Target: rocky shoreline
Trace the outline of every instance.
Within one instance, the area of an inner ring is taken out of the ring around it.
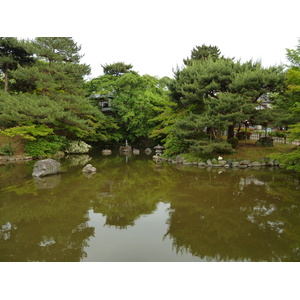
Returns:
[[[0,156],[0,163],[5,162],[9,162],[24,161],[28,161],[33,160],[33,157],[29,156],[19,155],[15,155],[17,156]]]
[[[267,159],[261,158],[263,159],[253,161],[247,160],[236,161],[230,159],[226,160],[220,159],[221,160],[213,159],[209,159],[205,161],[189,162],[183,157],[178,155],[175,159],[173,158],[166,158],[159,156],[154,156],[153,159],[155,161],[165,161],[169,163],[176,164],[188,165],[192,165],[205,168],[238,168],[242,169],[249,168],[254,167],[252,168],[269,167],[285,167],[277,160]]]

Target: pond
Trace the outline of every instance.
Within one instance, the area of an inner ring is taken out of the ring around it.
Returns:
[[[61,174],[36,179],[32,177],[34,161],[5,164],[0,165],[0,261],[13,262],[31,261],[62,262],[143,262],[154,261],[158,262],[179,261],[197,262],[204,261],[294,261],[300,261],[300,192],[299,175],[280,169],[248,169],[238,170],[221,168],[203,169],[198,167],[154,162],[151,156],[144,155],[136,156],[89,154],[91,155],[74,155],[61,159],[62,169]],[[94,175],[83,174],[82,169],[88,162],[98,169]]]

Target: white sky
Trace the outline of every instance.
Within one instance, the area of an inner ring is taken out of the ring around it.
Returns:
[[[239,58],[243,61],[251,59],[261,60],[264,66],[275,65],[286,63],[285,56],[286,48],[295,48],[300,37],[300,0],[273,1],[269,0],[254,0],[250,1],[232,0],[214,0],[209,1],[193,0],[178,1],[174,0],[106,0],[94,1],[90,0],[80,1],[53,0],[41,7],[40,1],[28,1],[13,1],[7,4],[1,4],[1,27],[2,36],[32,37],[41,36],[72,36],[76,42],[82,46],[82,51],[85,55],[82,62],[89,64],[92,69],[92,77],[96,77],[102,74],[102,65],[120,61],[133,65],[133,69],[141,74],[149,74],[153,76],[173,76],[172,69],[182,66],[183,59],[189,56],[194,46],[205,44],[219,47],[223,56]]]

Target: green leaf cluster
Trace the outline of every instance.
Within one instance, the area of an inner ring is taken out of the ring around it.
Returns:
[[[182,110],[182,117],[176,120],[172,125],[171,132],[180,139],[189,143],[191,147],[197,148],[197,142],[200,140],[206,140],[209,133],[211,141],[222,141],[221,137],[227,130],[227,137],[231,138],[235,135],[233,130],[236,124],[240,124],[247,121],[253,124],[261,124],[263,118],[269,122],[273,121],[275,118],[273,111],[268,109],[268,114],[262,113],[258,108],[263,107],[267,108],[275,97],[273,96],[282,93],[286,86],[286,76],[282,67],[272,67],[264,68],[260,62],[247,61],[245,63],[221,56],[218,48],[216,47],[202,45],[193,49],[191,58],[185,61],[185,66],[174,73],[174,79],[170,84],[170,98],[178,105],[176,110]]]
[[[106,74],[97,78],[93,79],[85,84],[87,92],[87,96],[90,96],[97,101],[97,96],[101,95],[101,98],[112,97],[112,109],[113,113],[110,120],[115,122],[117,131],[111,130],[110,135],[117,139],[126,139],[132,143],[144,138],[148,138],[154,127],[159,122],[156,118],[170,103],[168,99],[168,93],[166,87],[167,78],[165,78],[161,81],[157,78],[147,75],[142,76],[132,70],[130,71],[118,72],[117,76],[111,72],[106,72]],[[116,68],[116,64],[105,66],[112,69]]]
[[[40,138],[35,140],[31,140],[27,142],[25,149],[26,154],[33,157],[37,157],[50,156],[56,154],[57,152],[65,149],[68,143],[66,139],[61,136],[54,135],[44,138]]]
[[[108,126],[105,122],[105,118],[97,106],[84,96],[86,92],[84,89],[84,76],[90,74],[90,67],[80,63],[81,56],[79,53],[81,47],[74,42],[72,38],[64,37],[43,37],[20,42],[25,52],[32,58],[34,58],[34,63],[28,64],[21,64],[21,59],[17,60],[15,67],[11,67],[9,72],[10,76],[14,79],[14,83],[9,86],[9,94],[5,91],[0,94],[0,127],[11,130],[11,134],[18,132],[25,138],[33,137],[33,134],[25,135],[25,133],[20,131],[22,126],[33,126],[44,125],[51,129],[54,133],[71,139],[102,140],[108,140],[106,130]],[[23,131],[28,129],[23,127]],[[3,68],[3,63],[0,67]]]
[[[4,145],[1,147],[0,148],[0,155],[11,156],[13,156],[15,153],[16,149],[13,147],[12,142],[7,143],[9,144]]]
[[[18,136],[24,139],[33,141],[37,139],[37,137],[46,136],[53,133],[53,129],[46,127],[48,126],[42,125],[34,125],[30,126],[18,126],[10,128],[0,131],[0,133],[10,137],[13,137]]]

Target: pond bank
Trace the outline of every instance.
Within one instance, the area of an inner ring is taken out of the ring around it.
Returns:
[[[33,160],[33,157],[29,156],[21,155],[17,155],[15,156],[0,156],[0,164],[2,163],[9,162],[24,161],[28,161]]]
[[[191,162],[187,160],[182,156],[178,155],[175,159],[173,158],[166,158],[159,156],[153,156],[153,161],[165,161],[169,163],[176,164],[189,165],[193,165],[205,168],[206,167],[213,168],[238,168],[242,169],[249,168],[272,167],[280,167],[284,168],[284,165],[277,160],[267,159],[263,159],[251,161],[249,160],[244,160],[238,161],[230,159],[225,160],[221,159],[217,160],[218,159],[209,159],[205,161],[199,161]]]

